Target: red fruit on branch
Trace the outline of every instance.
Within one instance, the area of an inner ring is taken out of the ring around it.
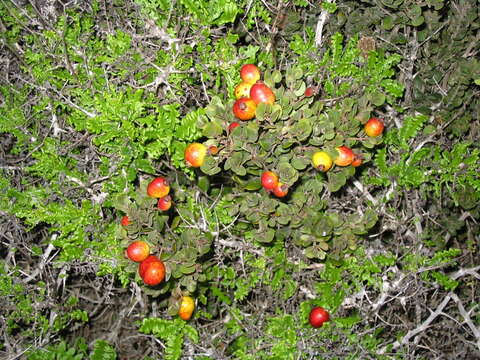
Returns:
[[[288,185],[278,182],[277,186],[273,189],[273,194],[277,197],[281,198],[286,196],[288,193]]]
[[[259,80],[261,76],[260,70],[259,69],[256,65],[252,64],[246,64],[241,67],[240,72],[240,76],[241,78],[244,82],[252,84]]]
[[[165,196],[169,193],[170,189],[169,183],[168,182],[165,178],[161,177],[157,177],[148,184],[147,189],[147,193],[150,197],[159,198]]]
[[[253,85],[252,86],[250,90],[250,97],[257,105],[261,103],[272,104],[275,102],[276,98],[275,99],[275,95],[273,92],[267,85],[262,82],[258,81]]]
[[[186,162],[188,166],[195,167],[199,167],[203,164],[205,157],[207,154],[207,146],[204,145],[200,143],[190,143],[186,148],[184,152],[184,157]]]
[[[236,122],[232,122],[228,127],[228,131],[230,134],[233,130],[235,128],[241,125],[239,124],[241,123]]]
[[[139,265],[138,271],[140,276],[143,279],[146,269],[149,264],[153,262],[160,262],[160,260],[157,256],[153,255],[149,255],[146,259],[142,261]]]
[[[235,116],[241,120],[249,120],[255,118],[256,104],[252,99],[243,97],[239,99],[234,103],[233,108],[233,112]]]
[[[354,158],[351,164],[353,167],[357,167],[361,165],[362,165],[363,161],[363,156],[360,154],[358,154],[354,153]]]
[[[164,280],[165,276],[165,267],[162,261],[160,260],[158,261],[154,261],[150,262],[146,265],[145,270],[143,273],[143,277],[142,277],[145,284],[152,286],[154,286],[159,284]]]
[[[141,262],[145,260],[150,254],[150,246],[144,241],[134,241],[128,246],[126,251],[127,257],[131,260],[135,262]]]
[[[384,129],[384,124],[382,120],[374,117],[368,120],[364,127],[365,132],[368,136],[372,137],[376,137],[382,134]]]
[[[341,166],[347,166],[351,164],[353,162],[354,158],[354,154],[352,150],[348,147],[344,146],[341,146],[336,148],[338,155],[336,159],[334,161],[336,165]]]
[[[123,226],[127,226],[131,224],[131,221],[130,221],[128,216],[126,215],[122,217],[121,221],[121,225]]]
[[[163,211],[166,211],[170,209],[172,205],[172,200],[170,194],[158,199],[157,206],[157,208]]]
[[[316,91],[316,89],[315,88],[310,86],[311,87],[307,87],[304,93],[304,96],[307,97],[311,97],[315,95]]]
[[[261,178],[261,183],[263,187],[267,190],[273,190],[278,184],[278,176],[274,173],[270,171],[266,171],[262,173]]]
[[[324,308],[320,307],[316,307],[311,310],[311,311],[309,315],[309,321],[312,327],[318,328],[322,326],[325,322],[329,321],[329,314]]]

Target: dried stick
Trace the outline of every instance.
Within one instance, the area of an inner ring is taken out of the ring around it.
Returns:
[[[318,21],[316,26],[315,37],[315,44],[317,48],[321,47],[323,39],[323,28],[329,16],[330,15],[328,11],[324,10],[322,10]],[[335,1],[335,0],[327,0],[327,2],[332,3],[336,2]]]
[[[401,340],[394,342],[391,346],[392,350],[396,349],[408,343],[411,338],[426,330],[435,319],[441,314],[448,303],[452,299],[451,292],[443,300],[439,305],[435,311],[430,314],[430,315],[424,322],[414,329],[410,330]],[[387,346],[383,346],[377,353],[381,355],[385,353],[387,349]]]

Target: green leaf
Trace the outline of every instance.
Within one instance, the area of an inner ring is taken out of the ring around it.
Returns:
[[[204,137],[215,138],[223,134],[223,127],[216,121],[211,121],[204,127],[203,132]]]
[[[296,138],[300,142],[304,141],[309,137],[312,132],[312,127],[309,119],[305,118],[302,118],[294,124],[290,131],[290,134]]]
[[[282,80],[282,76],[280,72],[281,71],[275,70],[274,70],[272,74],[272,80],[274,83],[278,83]]]
[[[386,98],[385,95],[378,91],[374,91],[374,92],[370,94],[370,98],[372,102],[375,106],[382,106],[385,102]]]
[[[201,171],[207,175],[214,175],[220,172],[221,170],[216,160],[213,156],[209,156],[207,155],[203,163],[200,168]]]
[[[210,187],[210,181],[208,177],[206,176],[199,176],[197,182],[197,184],[201,190],[207,193]]]
[[[275,236],[275,230],[270,228],[263,230],[259,230],[255,235],[255,240],[256,240],[262,243],[271,243],[273,240]]]
[[[332,172],[328,172],[327,174],[328,180],[328,188],[330,192],[335,192],[342,188],[346,183],[346,177],[342,172],[336,173]]]
[[[297,170],[289,163],[285,161],[281,161],[277,166],[277,171],[280,181],[290,186],[291,186],[298,180],[299,174]]]

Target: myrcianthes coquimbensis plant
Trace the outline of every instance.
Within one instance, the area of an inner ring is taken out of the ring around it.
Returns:
[[[125,246],[133,240],[145,240],[164,262],[167,274],[164,283],[147,291],[153,295],[163,294],[172,314],[178,311],[178,297],[196,292],[198,283],[206,280],[205,274],[215,239],[222,236],[219,226],[229,227],[229,231],[240,235],[248,241],[266,244],[287,240],[302,248],[306,258],[316,261],[325,259],[329,252],[333,257],[355,249],[358,241],[376,224],[378,216],[372,208],[362,211],[347,211],[331,208],[328,199],[340,191],[359,169],[370,166],[373,149],[382,144],[384,122],[376,117],[375,109],[387,103],[391,104],[403,93],[403,87],[391,78],[394,74],[392,67],[400,60],[398,56],[386,56],[379,50],[366,54],[358,47],[358,39],[354,36],[344,47],[342,35],[336,33],[330,46],[313,70],[303,70],[297,66],[284,71],[258,70],[262,77],[245,78],[240,71],[242,90],[242,95],[214,96],[197,123],[203,137],[185,147],[186,174],[170,171],[167,177],[172,188],[170,195],[174,205],[167,211],[158,210],[157,199],[147,196],[147,180],[141,182],[135,197],[122,196],[116,200],[117,208],[129,216],[131,224],[120,230]],[[197,187],[193,189],[187,175],[197,176]],[[237,117],[248,110],[251,114],[242,120]],[[136,265],[126,264],[132,273],[136,273]]]

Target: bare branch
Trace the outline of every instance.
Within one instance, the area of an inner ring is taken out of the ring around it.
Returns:
[[[410,330],[401,340],[394,342],[391,346],[392,350],[396,349],[408,343],[411,338],[422,332],[426,330],[435,319],[441,314],[448,303],[452,299],[451,292],[443,300],[439,305],[435,311],[430,314],[430,315],[424,322],[414,329]],[[387,346],[385,346],[379,350],[377,354],[385,354],[386,350],[387,350]]]
[[[323,28],[330,15],[328,11],[324,10],[322,10],[318,21],[316,26],[315,37],[315,44],[318,48],[321,47],[323,39]],[[335,0],[327,0],[327,2],[331,3],[335,3]]]

